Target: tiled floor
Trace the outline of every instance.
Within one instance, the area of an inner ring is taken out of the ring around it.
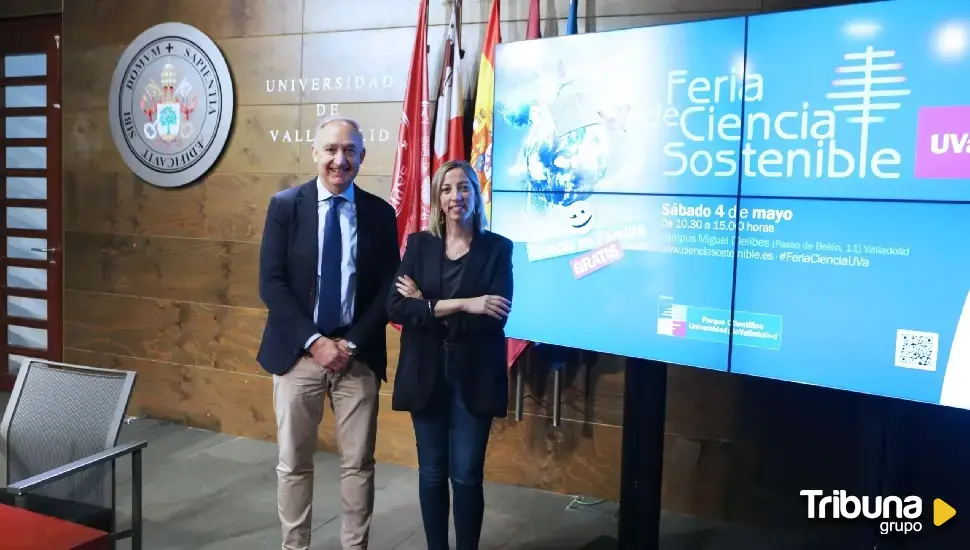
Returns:
[[[280,534],[276,511],[276,446],[271,443],[240,438],[151,420],[135,420],[124,426],[120,441],[148,440],[149,444],[143,456],[143,516],[146,550],[263,550],[280,548]],[[481,549],[545,549],[554,550],[614,548],[617,505],[609,501],[579,506],[568,496],[488,483],[486,487],[486,512]],[[381,463],[377,468],[377,489],[370,550],[420,550],[426,548],[417,501],[417,475],[415,470]],[[339,549],[339,464],[336,455],[317,453],[312,549]],[[128,459],[118,464],[118,495],[122,527],[129,525],[131,467]],[[8,395],[0,392],[0,413],[6,408]],[[119,550],[130,549],[128,540],[119,544]]]
[[[248,550],[279,548],[280,538],[276,512],[276,445],[148,420],[137,420],[125,427],[122,440],[149,440],[144,465],[144,517],[147,549],[157,550]],[[571,510],[572,497],[489,483],[486,489],[486,510],[482,548],[579,549],[598,539],[607,539],[616,534],[616,504],[607,502]],[[377,492],[370,546],[371,550],[418,550],[426,548],[417,501],[417,473],[412,469],[380,463],[377,468]],[[338,486],[339,464],[336,455],[318,453],[316,459],[316,482],[314,494],[313,549],[340,549],[340,506]],[[130,466],[126,463],[118,469],[126,483],[119,497],[127,504]]]
[[[134,420],[123,428],[122,441],[147,440],[149,444],[143,459],[143,512],[146,550],[264,550],[281,548],[276,508],[276,445],[150,420]],[[617,504],[609,501],[576,506],[573,497],[489,483],[486,487],[486,513],[481,550],[615,550]],[[421,550],[426,548],[417,501],[417,472],[408,468],[379,463],[377,470],[376,508],[372,526],[370,550]],[[662,525],[661,550],[793,550],[841,547],[825,542],[825,533],[814,531],[811,540],[799,534],[754,532],[728,525],[714,525],[689,518],[665,515]],[[339,549],[339,523],[338,460],[333,454],[317,453],[312,549]],[[127,527],[130,498],[130,461],[118,464],[121,527]],[[7,395],[0,393],[0,412],[6,408]],[[120,550],[131,548],[127,540],[119,545]]]
[[[137,420],[125,427],[123,441],[143,439],[150,441],[144,460],[144,515],[147,550],[261,550],[281,547],[276,511],[276,447],[272,444],[146,420]],[[572,497],[489,483],[486,489],[487,508],[481,549],[567,549],[595,548],[615,536],[617,505],[609,502],[582,507],[571,507]],[[370,549],[375,550],[418,550],[426,548],[417,501],[417,473],[412,469],[379,463],[377,470],[377,489]],[[316,454],[313,549],[339,549],[339,462],[333,454]],[[126,461],[119,469],[125,484],[118,497],[128,503],[130,467]]]

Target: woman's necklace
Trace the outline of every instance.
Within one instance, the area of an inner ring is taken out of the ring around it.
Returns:
[[[459,243],[461,246],[457,249],[449,249],[447,242],[446,244],[446,256],[451,260],[456,260],[460,258],[468,251],[470,247],[470,243],[464,242],[466,243]]]

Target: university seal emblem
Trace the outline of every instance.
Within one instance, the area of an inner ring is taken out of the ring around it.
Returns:
[[[180,23],[165,23],[150,28],[137,37],[124,52],[116,67],[110,88],[109,111],[111,133],[121,156],[132,171],[143,180],[160,187],[179,187],[198,180],[215,164],[227,142],[232,123],[234,100],[233,84],[227,63],[215,43],[196,28]]]

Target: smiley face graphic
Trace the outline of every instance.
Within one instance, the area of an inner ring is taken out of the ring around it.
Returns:
[[[584,235],[590,232],[593,226],[593,215],[592,206],[586,201],[577,201],[564,207],[565,217],[571,232],[578,235]]]

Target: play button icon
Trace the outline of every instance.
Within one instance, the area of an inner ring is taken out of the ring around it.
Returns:
[[[936,498],[933,504],[933,521],[935,526],[939,527],[951,519],[956,515],[956,510],[942,499]]]

